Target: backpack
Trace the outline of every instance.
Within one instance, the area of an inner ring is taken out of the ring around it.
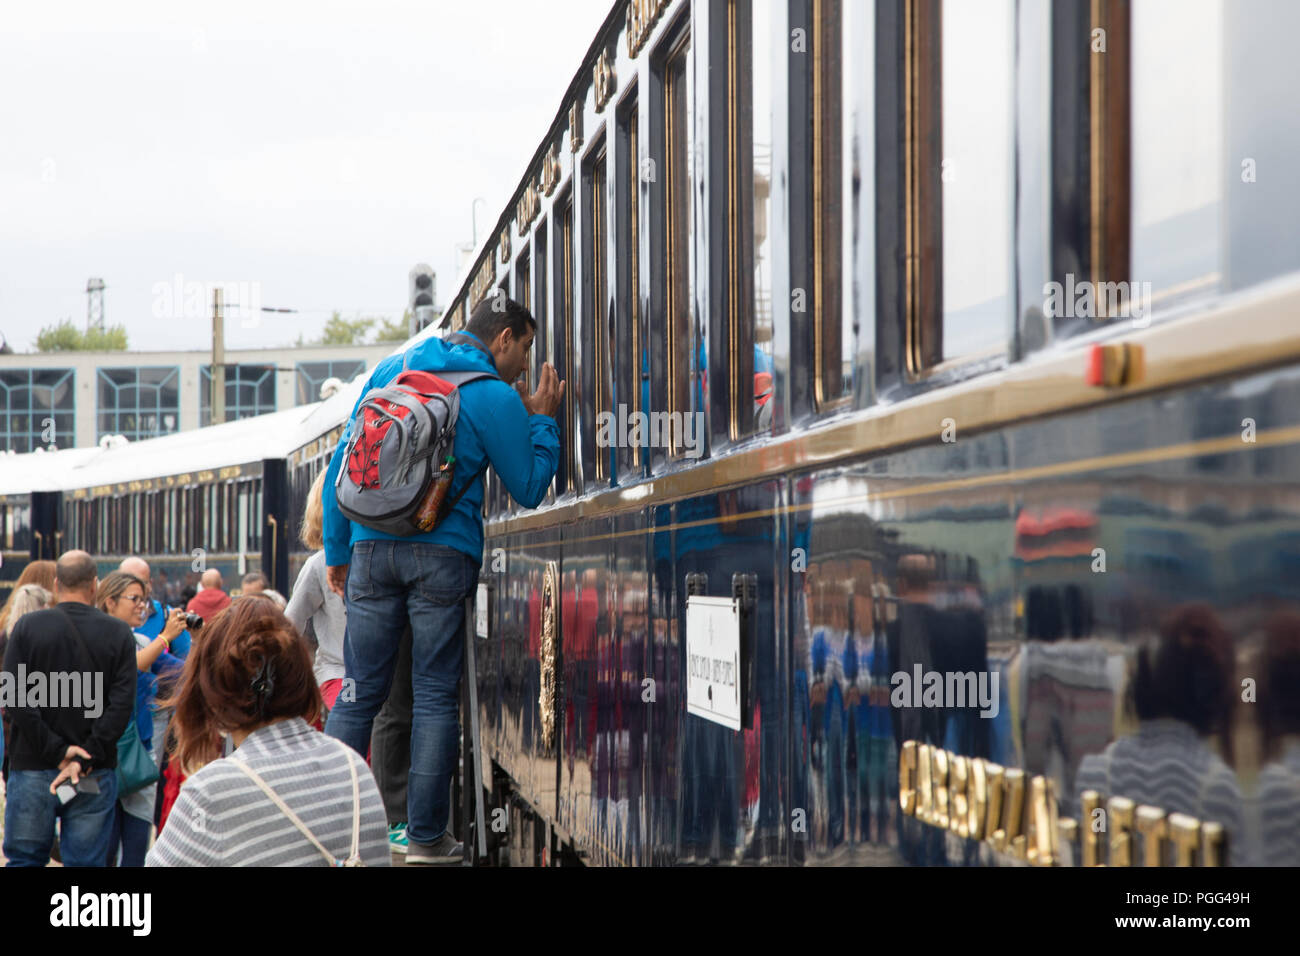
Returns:
[[[403,370],[391,384],[367,391],[350,423],[345,455],[336,480],[336,498],[340,510],[348,519],[373,530],[404,537],[432,531],[486,469],[487,462],[450,501],[446,497],[455,474],[454,441],[459,409],[459,387],[476,380],[499,377],[492,371],[433,372],[408,369],[410,349],[403,357]],[[446,341],[467,343],[488,352],[477,340],[457,332]]]

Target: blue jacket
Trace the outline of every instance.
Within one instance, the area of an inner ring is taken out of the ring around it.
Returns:
[[[525,507],[533,508],[543,499],[557,469],[559,454],[559,429],[554,417],[528,414],[515,388],[499,379],[480,379],[460,386],[460,405],[454,447],[456,474],[448,498],[454,497],[489,461],[513,498]],[[364,540],[416,541],[447,545],[481,562],[483,545],[482,514],[484,482],[476,479],[434,531],[403,538],[350,522],[338,509],[335,485],[351,430],[349,423],[331,460],[323,491],[325,553],[327,567],[350,564],[351,545]],[[409,369],[437,372],[481,370],[496,372],[491,354],[468,344],[450,345],[433,336],[408,348]],[[403,370],[403,355],[386,358],[372,372],[353,411],[353,419],[364,395],[372,389],[390,384]]]

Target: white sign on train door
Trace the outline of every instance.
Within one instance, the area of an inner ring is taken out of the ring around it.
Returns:
[[[740,632],[739,613],[734,599],[691,595],[687,597],[686,620],[687,690],[687,709],[689,713],[737,730],[741,729],[740,673]]]

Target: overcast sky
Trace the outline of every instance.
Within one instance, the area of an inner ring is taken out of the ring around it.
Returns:
[[[85,327],[87,278],[104,278],[107,323],[126,325],[132,350],[210,347],[210,306],[186,309],[185,283],[244,282],[265,306],[304,309],[299,315],[266,316],[257,324],[227,321],[228,348],[284,345],[317,334],[330,312],[401,315],[410,266],[425,260],[438,271],[438,303],[445,306],[458,270],[457,245],[470,242],[472,199],[478,195],[479,240],[512,194],[612,0],[432,0],[371,0],[361,3],[236,0],[220,3],[98,2],[10,4],[0,25],[0,330],[17,350],[32,349],[39,327],[68,317]]]

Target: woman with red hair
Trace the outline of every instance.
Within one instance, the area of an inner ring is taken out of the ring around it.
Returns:
[[[385,812],[372,774],[362,759],[345,745],[310,728],[323,705],[305,641],[273,603],[257,597],[239,598],[206,625],[187,659],[175,699],[164,703],[175,707],[172,723],[176,739],[173,761],[187,775],[165,829],[146,859],[147,866],[390,865]],[[235,749],[228,757],[221,757],[221,737],[229,736]]]

